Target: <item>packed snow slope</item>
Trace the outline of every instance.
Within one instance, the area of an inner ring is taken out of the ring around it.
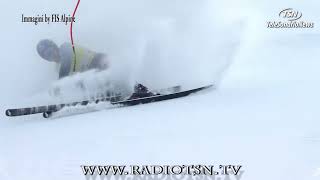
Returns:
[[[38,116],[15,118],[7,118],[2,113],[0,123],[0,180],[31,179],[35,180],[74,179],[85,179],[79,165],[138,164],[242,164],[244,173],[240,179],[247,180],[281,180],[285,179],[298,180],[315,180],[320,178],[320,142],[319,121],[320,117],[319,106],[320,76],[319,67],[320,47],[318,43],[320,39],[319,22],[316,15],[319,3],[315,1],[301,2],[296,1],[279,3],[262,2],[251,5],[248,1],[242,1],[241,8],[230,7],[226,10],[242,12],[243,22],[235,25],[241,33],[231,35],[238,38],[236,45],[227,37],[234,31],[218,32],[210,38],[216,38],[218,42],[226,41],[220,55],[216,50],[217,46],[213,46],[211,56],[205,61],[192,60],[198,53],[203,52],[199,57],[210,56],[207,43],[202,52],[200,46],[182,47],[184,50],[196,47],[196,53],[191,53],[186,65],[176,69],[178,76],[172,75],[173,79],[168,85],[178,82],[190,86],[208,82],[221,82],[218,89],[198,93],[188,97],[169,101],[118,109],[106,110],[73,116],[45,120]],[[49,36],[61,42],[69,38],[64,27],[56,24],[51,26],[56,28],[56,33],[47,31],[44,25],[35,27],[19,23],[20,13],[34,14],[36,7],[30,7],[27,1],[17,7],[18,2],[11,1],[2,7],[8,7],[3,13],[10,15],[2,28],[1,39],[5,42],[0,48],[5,52],[0,55],[3,63],[1,69],[1,112],[12,106],[20,106],[24,100],[43,90],[55,80],[54,68],[37,57],[34,46],[40,38]],[[120,48],[132,34],[123,32],[113,36],[101,37],[109,39],[104,47],[99,47],[99,28],[78,29],[78,34],[82,34],[89,46],[104,52],[114,53],[113,57],[121,59],[121,63],[127,67],[138,66],[130,69],[135,80],[145,76],[136,72],[155,63],[151,62],[132,63],[117,55],[125,51],[124,56],[131,56],[131,52],[140,51],[128,48]],[[278,17],[278,11],[290,5],[302,11],[306,20],[315,22],[315,29],[266,29],[266,21]],[[150,47],[158,46],[157,53],[164,52],[167,59],[184,56],[178,49],[182,36],[178,38],[174,47],[163,49],[168,43],[159,40],[174,38],[175,33],[167,33],[168,29],[164,28],[164,32],[157,33],[171,36],[154,41],[159,43]],[[219,61],[211,60],[219,57],[234,60],[221,80],[217,71],[213,74],[207,71]],[[58,1],[56,6],[49,8],[46,1],[40,1],[36,4],[45,11],[64,13],[58,5],[72,9],[73,3]],[[141,80],[153,87],[165,86],[168,78],[160,79],[162,73],[155,71],[157,83],[148,82],[147,78]],[[183,17],[184,13],[172,14],[176,10],[170,5],[169,17]],[[191,83],[178,74],[184,71],[192,76]],[[176,5],[187,11],[193,3],[184,6],[182,2],[176,1]],[[117,26],[109,29],[108,34],[124,25],[114,22]],[[158,67],[165,69],[167,63],[165,59]],[[173,69],[167,69],[164,73],[174,74]],[[190,68],[199,61],[195,72]],[[91,36],[84,35],[88,30],[92,30]],[[107,8],[111,8],[107,2],[101,2]],[[105,21],[117,21],[116,16]],[[166,6],[163,2],[156,7]],[[199,68],[203,68],[204,73],[200,73]],[[163,57],[157,56],[160,63]],[[146,75],[153,71],[145,70]],[[160,14],[164,12],[149,10]],[[136,25],[136,32],[141,32]],[[135,62],[145,58],[139,57]],[[170,48],[176,50],[169,53]],[[224,11],[226,18],[228,11]],[[131,39],[132,44],[137,41]],[[181,64],[177,58],[177,65]],[[155,52],[148,55],[154,56]]]

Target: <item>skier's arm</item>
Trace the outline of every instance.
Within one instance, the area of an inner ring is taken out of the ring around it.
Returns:
[[[61,64],[59,72],[59,79],[60,79],[69,75],[70,73],[71,67],[71,63],[70,59],[69,61],[67,60],[65,60],[61,62]]]
[[[72,51],[72,47],[69,43],[65,43],[61,45],[60,50],[60,62],[59,79],[60,79],[69,75],[71,70],[72,60],[73,56]]]

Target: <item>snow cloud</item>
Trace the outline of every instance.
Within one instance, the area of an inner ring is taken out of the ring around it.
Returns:
[[[177,84],[194,86],[202,84],[218,83],[224,70],[230,65],[241,36],[243,23],[234,20],[239,20],[239,13],[234,17],[233,12],[237,9],[226,4],[219,4],[215,1],[209,0],[199,0],[195,1],[187,0],[163,0],[159,1],[139,0],[132,1],[128,0],[111,0],[107,1],[96,0],[92,1],[81,1],[74,26],[74,36],[75,42],[96,51],[106,53],[111,61],[112,72],[119,74],[121,80],[129,81],[133,84],[138,81],[154,88],[163,87]],[[15,19],[8,19],[4,41],[5,46],[1,49],[11,50],[3,55],[2,59],[10,59],[1,70],[6,76],[3,92],[9,93],[13,96],[33,94],[45,89],[57,79],[57,73],[54,64],[42,60],[37,54],[35,48],[38,41],[45,38],[51,38],[59,44],[69,41],[69,27],[61,23],[52,23],[48,24],[42,23],[37,25],[20,22],[22,13],[28,16],[37,16],[43,14],[70,14],[75,6],[75,1],[50,0],[46,1],[32,0],[26,2],[19,2],[19,8],[15,7],[13,3],[7,5],[6,11],[2,12],[11,15]],[[9,82],[20,82],[12,87]],[[229,13],[223,13],[225,9]]]

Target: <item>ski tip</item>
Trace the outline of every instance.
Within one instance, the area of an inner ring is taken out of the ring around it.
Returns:
[[[211,84],[207,86],[207,88],[211,88],[215,89],[217,87],[213,84]]]
[[[5,112],[6,116],[12,116],[12,114],[10,110],[6,110]]]

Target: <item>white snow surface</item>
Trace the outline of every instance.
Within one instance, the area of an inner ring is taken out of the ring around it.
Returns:
[[[9,118],[4,115],[5,109],[25,105],[29,103],[39,104],[50,100],[43,95],[56,80],[56,73],[53,65],[42,60],[36,55],[35,46],[40,39],[51,38],[60,43],[69,41],[68,26],[58,24],[44,25],[21,24],[21,14],[34,15],[45,13],[70,13],[76,2],[57,0],[41,1],[37,0],[0,2],[2,20],[1,33],[2,65],[0,69],[1,87],[0,152],[0,180],[30,179],[35,180],[56,180],[85,179],[79,165],[182,164],[243,164],[243,180],[318,180],[320,176],[320,133],[319,129],[320,75],[319,19],[317,14],[320,4],[317,0],[303,1],[234,1],[230,0],[222,2],[201,0],[197,1],[168,0],[158,1],[137,0],[105,1],[82,1],[78,13],[79,20],[75,25],[76,42],[108,54],[114,65],[113,70],[119,79],[130,83],[140,81],[153,88],[165,87],[179,83],[189,88],[213,82],[219,84],[219,88],[202,92],[180,99],[124,108],[106,110],[45,120],[37,114],[27,117]],[[292,7],[302,12],[304,19],[315,23],[315,29],[266,29],[266,21],[277,19],[280,9]]]

